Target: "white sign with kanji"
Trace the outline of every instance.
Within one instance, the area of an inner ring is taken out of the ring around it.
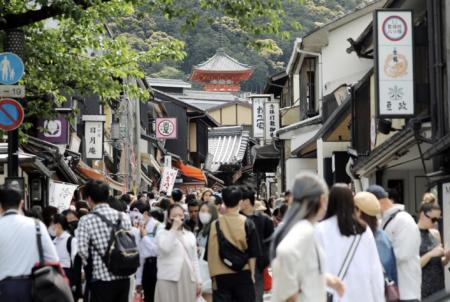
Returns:
[[[85,121],[85,138],[86,154],[86,158],[91,159],[103,159],[103,122],[99,121]]]
[[[49,205],[58,208],[60,213],[61,212],[68,209],[72,200],[73,195],[78,186],[72,184],[61,182],[51,181],[50,180],[49,199]]]
[[[166,167],[165,167],[161,178],[160,191],[166,191],[169,196],[171,195],[177,174],[178,170]]]
[[[253,98],[253,109],[252,107],[253,113],[253,137],[258,138],[263,138],[264,136],[264,103],[268,101],[268,99],[266,98]]]
[[[264,123],[264,139],[266,143],[267,144],[271,143],[274,133],[274,132],[280,128],[280,107],[278,102],[265,102],[264,105],[264,116],[265,114]]]

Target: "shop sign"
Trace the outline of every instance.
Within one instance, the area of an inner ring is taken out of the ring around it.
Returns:
[[[382,118],[402,118],[413,117],[415,113],[414,56],[414,35],[413,10],[375,10],[374,15],[375,49],[375,86],[377,110],[377,117]]]
[[[177,137],[177,118],[156,118],[156,138],[163,139],[176,139]]]
[[[38,118],[38,126],[44,129],[46,131],[38,131],[38,139],[40,139],[51,143],[62,144],[68,144],[68,123],[65,118],[68,114],[60,114],[60,116],[53,119],[53,120],[41,118]]]
[[[103,128],[104,124],[100,121],[85,121],[85,134],[86,158],[91,159],[103,159],[103,135],[104,137]]]
[[[61,182],[54,181],[50,180],[49,197],[49,205],[58,208],[60,212],[69,209],[70,204],[72,200],[73,195],[78,186],[77,185]]]
[[[165,167],[161,178],[160,189],[160,191],[166,191],[167,195],[171,195],[177,174],[178,170],[166,167]]]
[[[275,131],[279,129],[280,127],[280,107],[278,102],[265,102],[264,105],[264,113],[265,117],[264,122],[265,127],[264,130],[264,139],[266,143],[267,144],[271,142]]]
[[[253,115],[253,137],[258,138],[263,138],[264,136],[264,103],[268,101],[268,99],[266,98],[253,98],[252,117]]]

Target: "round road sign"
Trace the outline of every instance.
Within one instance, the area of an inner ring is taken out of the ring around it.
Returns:
[[[13,130],[19,127],[23,120],[24,116],[24,112],[22,106],[16,101],[12,99],[2,99],[0,102],[0,129],[8,131]]]

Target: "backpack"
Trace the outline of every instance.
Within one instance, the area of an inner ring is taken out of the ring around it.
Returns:
[[[131,231],[123,229],[121,215],[114,225],[104,216],[96,212],[91,214],[93,214],[97,216],[111,228],[111,233],[105,255],[102,257],[97,248],[93,245],[101,257],[105,265],[114,276],[129,276],[135,273],[140,266],[139,255],[139,251],[136,245],[134,236]]]

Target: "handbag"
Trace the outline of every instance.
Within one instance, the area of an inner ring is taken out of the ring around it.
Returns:
[[[395,282],[393,281],[389,281],[385,270],[383,266],[382,265],[383,271],[383,273],[385,281],[385,294],[386,302],[399,302],[400,300],[399,290]]]
[[[345,276],[349,266],[355,253],[361,239],[361,235],[357,234],[354,239],[352,244],[346,257],[338,275],[338,277],[342,280],[343,280]],[[335,296],[331,293],[327,292],[327,302],[332,302],[333,300],[333,296]]]
[[[238,272],[242,270],[248,262],[248,254],[241,250],[226,239],[223,233],[220,229],[219,220],[216,221],[216,226],[218,242],[219,252],[219,256],[223,263],[229,268],[234,271]]]
[[[32,268],[31,278],[32,284],[32,296],[35,302],[72,302],[74,301],[71,289],[69,285],[69,282],[65,276],[63,271],[59,263],[46,263],[44,260],[39,220],[35,219],[36,231],[40,262],[36,266]]]

